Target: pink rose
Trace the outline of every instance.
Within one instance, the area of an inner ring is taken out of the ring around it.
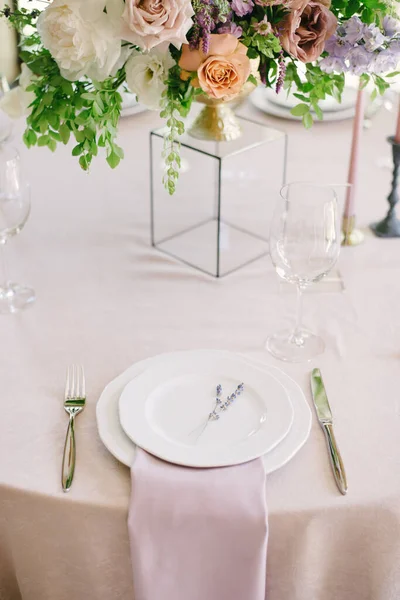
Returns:
[[[197,70],[197,78],[191,81],[194,87],[198,86],[211,98],[228,100],[239,94],[243,86],[246,82],[251,72],[251,65],[247,53],[247,49],[233,34],[211,34],[210,39],[209,50],[207,54],[203,53],[201,49],[191,50],[188,44],[183,45],[179,66],[185,71],[192,72]]]
[[[126,0],[122,18],[123,23],[121,35],[122,39],[129,41],[144,50],[148,50],[161,44],[167,45],[172,44],[179,49],[186,40],[186,35],[193,24],[192,17],[194,13],[190,0]]]
[[[331,3],[330,0],[289,0],[288,5],[290,12],[282,21],[279,25],[279,30],[282,47],[290,54],[294,57],[305,63],[314,61],[320,56],[324,49],[325,41],[335,32],[337,25],[337,19],[329,9]]]

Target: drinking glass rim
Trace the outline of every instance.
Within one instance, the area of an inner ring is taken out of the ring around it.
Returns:
[[[338,202],[338,197],[336,192],[335,187],[349,187],[349,184],[327,184],[316,182],[309,181],[305,180],[297,180],[288,183],[281,187],[280,191],[280,195],[282,199],[288,202],[292,202],[288,197],[284,195],[284,191],[295,185],[314,186],[312,187],[330,188],[332,192],[334,201]]]

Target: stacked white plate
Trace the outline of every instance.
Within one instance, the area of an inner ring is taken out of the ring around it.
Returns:
[[[273,89],[260,86],[249,97],[251,103],[259,110],[269,115],[285,119],[300,121],[302,117],[292,115],[291,109],[301,102],[291,93],[282,92],[278,95]],[[353,118],[355,114],[358,87],[358,81],[357,85],[347,84],[343,92],[341,104],[331,97],[328,97],[324,100],[320,102],[320,107],[323,112],[323,122],[344,120]],[[368,118],[372,117],[382,104],[382,100],[378,98],[373,102],[367,100],[366,117]],[[315,115],[315,121],[318,122],[318,120]]]
[[[272,472],[287,463],[300,449],[308,438],[311,425],[311,411],[301,388],[281,370],[230,352],[201,350],[160,355],[135,364],[109,384],[102,393],[97,405],[97,421],[100,438],[114,457],[129,467],[133,464],[137,445],[166,461],[187,466],[204,468],[239,464],[262,456],[266,472]],[[223,390],[221,401],[225,400],[243,381],[245,390],[220,414],[219,420],[207,420],[216,403],[216,388],[219,383]]]

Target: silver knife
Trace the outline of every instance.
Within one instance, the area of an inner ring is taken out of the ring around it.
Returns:
[[[333,430],[333,419],[331,410],[322,378],[320,370],[316,368],[312,370],[311,379],[311,387],[313,399],[318,419],[325,435],[328,447],[331,465],[338,488],[344,496],[347,492],[348,488],[346,475],[343,463],[335,438]]]

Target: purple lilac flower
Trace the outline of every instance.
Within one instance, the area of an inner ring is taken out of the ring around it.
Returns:
[[[365,47],[369,52],[373,52],[379,48],[384,44],[385,40],[384,36],[378,27],[373,25],[369,25],[365,30],[363,36],[365,43]]]
[[[349,61],[349,72],[355,75],[361,75],[368,72],[370,66],[373,59],[373,54],[367,52],[367,50],[362,46],[357,46],[351,49],[347,57]]]
[[[384,50],[384,51],[377,53],[374,57],[371,67],[372,72],[378,75],[383,74],[396,69],[397,65],[399,61],[399,55],[389,50]]]
[[[384,32],[387,37],[392,37],[398,33],[400,33],[400,21],[393,17],[387,15],[387,16],[384,17],[383,22],[383,28]]]
[[[279,73],[276,84],[276,92],[278,95],[281,91],[283,87],[284,82],[286,73],[286,63],[285,63],[283,51],[281,51],[279,59]]]
[[[252,0],[232,0],[231,5],[234,12],[237,16],[242,17],[252,12],[252,10],[254,6],[254,4]]]
[[[389,47],[390,50],[393,54],[397,55],[397,59],[400,60],[400,39],[395,39],[390,42]]]
[[[334,56],[330,56],[323,58],[320,64],[321,69],[327,73],[333,73],[331,72],[341,73],[346,72],[348,69],[345,62],[343,58],[338,57]]]
[[[332,56],[339,58],[345,58],[352,47],[352,45],[342,37],[337,35],[333,35],[326,41],[325,46],[325,50]]]
[[[264,16],[264,18],[258,23],[253,25],[253,29],[259,34],[265,36],[267,36],[272,33],[272,27],[266,16]]]
[[[230,23],[225,23],[225,24],[218,28],[218,33],[223,34],[227,34],[225,33],[231,34],[238,38],[242,36],[243,31],[241,27],[235,23],[233,22],[228,22]]]
[[[209,48],[210,35],[212,30],[215,26],[213,28],[213,23],[211,17],[207,8],[206,2],[204,7],[197,15],[197,23],[200,29],[201,33],[202,50],[207,55]]]
[[[354,44],[362,39],[363,37],[366,26],[365,25],[358,16],[353,16],[347,21],[342,25],[345,32],[345,38],[350,44]]]

